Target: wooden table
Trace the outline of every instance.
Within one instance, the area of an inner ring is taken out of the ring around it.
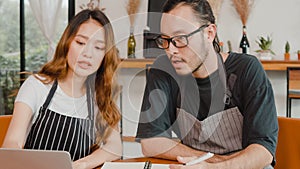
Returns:
[[[141,157],[139,158],[134,158],[128,159],[118,160],[115,162],[142,162],[151,161],[152,163],[159,164],[180,164],[177,161],[162,159],[150,157]]]
[[[145,157],[142,157],[138,158],[133,158],[129,159],[117,160],[114,162],[143,162],[150,161],[155,164],[180,164],[176,161],[168,160],[164,159],[154,158]],[[100,167],[96,169],[101,169],[101,167]]]

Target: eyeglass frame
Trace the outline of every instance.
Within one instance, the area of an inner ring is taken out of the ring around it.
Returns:
[[[206,24],[199,27],[199,28],[192,32],[186,35],[179,35],[169,38],[163,38],[162,35],[160,35],[154,38],[155,41],[158,47],[159,48],[164,49],[168,49],[170,45],[170,41],[175,47],[179,48],[183,48],[187,46],[188,46],[189,42],[188,37],[192,36],[194,34],[199,32],[203,30],[210,25]],[[187,43],[183,46],[177,46],[175,41],[172,40],[175,38],[177,38],[180,37],[182,38],[183,37],[185,38]],[[168,46],[166,47],[165,48],[160,46],[157,41],[158,41],[159,37],[160,38],[167,41],[168,42]]]

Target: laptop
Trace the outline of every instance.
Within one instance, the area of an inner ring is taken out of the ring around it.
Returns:
[[[14,149],[0,148],[0,168],[7,169],[72,169],[72,161],[68,152],[64,151],[39,150],[25,149]]]

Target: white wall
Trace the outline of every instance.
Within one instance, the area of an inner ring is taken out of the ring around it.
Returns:
[[[284,48],[286,41],[289,41],[291,48],[291,58],[296,60],[296,51],[300,49],[300,18],[299,20],[300,12],[299,8],[300,6],[300,0],[255,0],[255,4],[253,9],[249,17],[247,24],[247,35],[250,42],[250,49],[252,54],[255,54],[255,50],[259,49],[258,45],[254,41],[258,39],[258,36],[264,36],[271,35],[273,40],[272,49],[276,54],[275,58],[279,59],[283,59]],[[231,0],[224,0],[223,4],[220,11],[220,15],[218,17],[218,30],[220,40],[224,42],[226,50],[227,46],[226,42],[230,39],[234,51],[239,51],[238,46],[241,39],[242,33],[242,24],[233,6]]]
[[[121,59],[122,58],[126,58],[127,56],[127,41],[129,36],[130,30],[130,25],[129,18],[127,14],[127,8],[128,0],[101,0],[100,2],[100,6],[101,8],[105,8],[103,12],[106,14],[112,23],[114,31],[116,44],[118,49],[119,49]],[[136,57],[139,58],[143,58],[142,50],[143,48],[143,30],[148,28],[146,27],[147,23],[147,18],[148,0],[140,0],[140,6],[138,11],[135,17],[134,29],[135,39],[137,43],[136,50]],[[80,6],[83,4],[87,4],[90,0],[76,0],[76,12],[80,11],[81,10]]]
[[[122,109],[123,136],[135,136],[136,134],[137,126],[139,117],[140,107],[142,102],[143,92],[145,85],[145,71],[141,69],[121,69],[120,74],[119,83],[123,86],[122,99],[122,105],[123,111]],[[139,143],[124,142],[123,145],[124,149],[123,150],[123,154],[124,158],[128,158],[139,157],[143,156],[141,151],[141,147]]]
[[[258,36],[265,36],[270,35],[273,40],[272,50],[276,53],[275,59],[283,59],[284,48],[286,41],[289,41],[291,48],[291,58],[296,60],[296,51],[300,49],[300,9],[299,11],[300,4],[300,0],[255,0],[255,3],[247,23],[247,35],[250,42],[250,52],[255,55],[255,50],[259,49],[258,45],[254,41],[258,39]],[[127,41],[129,34],[130,23],[127,14],[126,7],[129,0],[101,0],[100,6],[105,8],[104,11],[112,22],[116,38],[117,47],[119,48],[121,57],[126,59],[127,51]],[[227,51],[228,49],[226,41],[230,40],[234,51],[239,51],[239,44],[242,34],[242,24],[232,4],[232,0],[223,0],[223,3],[219,13],[217,25],[218,25],[218,33],[220,40],[224,42],[224,50]],[[140,0],[141,4],[136,17],[135,28],[135,32],[137,44],[136,50],[137,52],[137,58],[142,58],[143,40],[142,34],[144,29],[147,29],[147,18],[148,0]],[[80,10],[79,5],[85,4],[90,0],[77,0],[76,11]]]
[[[255,0],[255,4],[249,17],[247,24],[247,36],[250,43],[250,53],[256,56],[255,50],[259,49],[258,45],[255,42],[258,36],[264,36],[271,35],[273,41],[272,48],[276,55],[274,59],[284,59],[284,48],[286,41],[289,41],[291,48],[291,60],[297,60],[296,51],[300,49],[300,9],[299,11],[300,4],[300,0]],[[242,34],[242,24],[233,6],[231,0],[224,0],[223,4],[220,10],[220,13],[218,17],[218,33],[220,40],[225,43],[224,50],[227,51],[228,49],[226,41],[231,40],[233,51],[239,51],[239,44]],[[286,108],[286,71],[267,71],[267,73],[273,86],[276,105],[278,111],[278,115],[285,116]],[[300,101],[295,99],[292,103],[292,116],[296,117],[300,117]]]

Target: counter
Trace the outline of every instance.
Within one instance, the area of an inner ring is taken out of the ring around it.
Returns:
[[[285,71],[287,67],[300,67],[300,61],[298,60],[261,60],[261,62],[265,70],[280,71]],[[155,59],[154,58],[152,59],[122,59],[121,67],[124,68],[146,68],[146,65],[152,64]]]

